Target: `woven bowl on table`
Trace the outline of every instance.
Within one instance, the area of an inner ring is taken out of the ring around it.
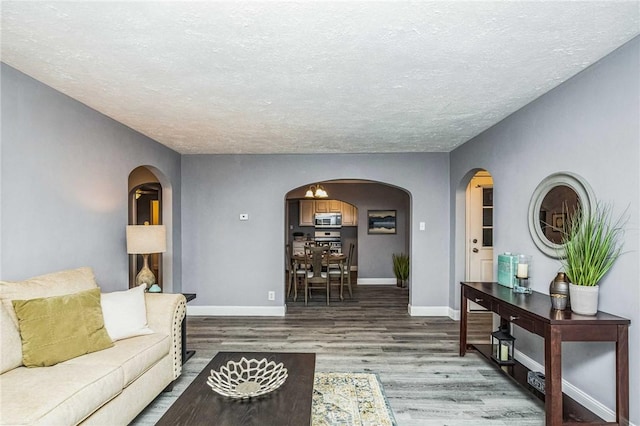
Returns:
[[[270,392],[280,387],[286,380],[288,376],[287,370],[282,363],[277,364],[272,361],[268,362],[266,358],[259,360],[242,358],[238,362],[230,361],[218,371],[211,370],[211,374],[208,378],[207,383],[214,391],[221,395],[232,398],[245,399],[259,396]]]

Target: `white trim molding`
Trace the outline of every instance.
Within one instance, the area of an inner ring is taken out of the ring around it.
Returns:
[[[456,321],[460,321],[461,317],[461,315],[460,310],[452,309],[454,308],[449,308],[449,312],[448,316],[453,320]]]
[[[607,407],[603,404],[574,385],[564,379],[562,381],[562,386],[563,392],[607,422],[615,422],[615,412]],[[529,369],[533,371],[541,371],[544,375],[545,367],[516,349],[514,353],[515,358],[522,364]],[[637,426],[632,423],[629,423],[630,426]]]
[[[445,306],[412,306],[410,303],[408,306],[408,311],[410,316],[442,316],[446,317],[449,316],[449,307]]]
[[[357,285],[396,285],[398,281],[394,278],[358,278],[357,281]]]
[[[257,316],[280,317],[284,317],[286,312],[286,306],[205,306],[191,306],[187,305],[187,316]]]

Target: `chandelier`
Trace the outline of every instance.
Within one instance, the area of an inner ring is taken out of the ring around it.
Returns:
[[[329,196],[328,195],[325,189],[320,184],[316,184],[314,185],[310,185],[305,194],[305,198],[326,198]]]

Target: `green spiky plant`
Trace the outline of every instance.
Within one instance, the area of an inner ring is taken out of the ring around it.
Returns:
[[[594,212],[590,215],[585,215],[579,210],[570,215],[567,224],[567,230],[564,234],[562,241],[565,251],[565,256],[561,261],[565,269],[565,273],[572,284],[584,286],[595,286],[611,268],[622,253],[624,226],[627,220],[623,215],[615,219],[612,214],[612,207],[608,205],[597,203]]]
[[[405,284],[408,279],[409,275],[409,258],[408,254],[400,253],[395,253],[392,255],[393,265],[393,269],[394,273],[401,287],[405,287]]]

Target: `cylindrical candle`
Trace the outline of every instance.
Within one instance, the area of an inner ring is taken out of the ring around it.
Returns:
[[[529,278],[531,273],[531,267],[530,269],[531,261],[531,256],[522,254],[518,255],[518,262],[516,272],[516,278],[522,279]]]
[[[517,265],[517,271],[516,276],[519,278],[528,278],[528,264],[521,263]]]
[[[508,361],[509,355],[508,356],[509,352],[508,345],[504,344],[501,344],[500,347],[500,360],[503,361]]]

